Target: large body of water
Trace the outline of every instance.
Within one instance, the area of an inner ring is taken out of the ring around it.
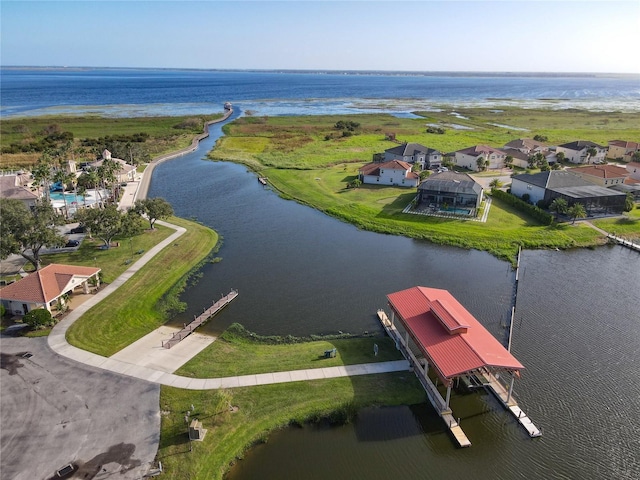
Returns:
[[[430,405],[364,410],[353,424],[336,428],[317,426],[277,431],[266,444],[255,448],[229,473],[233,480],[298,478],[303,479],[401,478],[414,479],[475,478],[506,479],[640,479],[638,419],[640,408],[640,304],[636,291],[640,281],[640,254],[620,247],[605,247],[593,250],[557,251],[524,251],[512,353],[527,367],[516,386],[516,396],[545,435],[533,441],[489,394],[454,395],[451,406],[474,446],[458,450]],[[385,294],[418,285],[447,289],[501,341],[506,334],[501,324],[509,313],[514,274],[509,265],[485,253],[438,246],[401,237],[364,232],[307,207],[282,199],[258,183],[254,174],[236,164],[203,160],[221,131],[219,124],[197,152],[159,165],[154,172],[149,195],[167,197],[179,216],[193,217],[217,230],[224,237],[219,263],[205,265],[202,278],[182,296],[189,308],[172,322],[181,324],[229,289],[238,288],[241,296],[205,327],[216,334],[235,321],[261,333],[287,334],[380,331],[374,312],[386,304]],[[92,111],[114,115],[205,113],[219,112],[224,101],[265,114],[341,113],[365,110],[393,98],[398,105],[506,103],[611,107],[623,104],[639,109],[638,80],[607,78],[542,78],[279,74],[269,73],[130,71],[2,71],[2,116]]]
[[[565,108],[580,108],[611,111],[640,111],[640,76],[524,76],[429,74],[391,74],[369,73],[357,74],[206,71],[191,70],[77,69],[15,69],[1,68],[0,73],[1,115],[5,117],[67,113],[93,113],[114,116],[205,114],[217,111],[224,102],[230,101],[246,111],[252,110],[261,115],[347,113],[388,111],[391,106],[398,114],[445,106],[497,106],[514,105],[528,107]]]

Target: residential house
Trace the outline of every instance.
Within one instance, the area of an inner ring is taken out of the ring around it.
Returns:
[[[534,174],[523,174],[512,177],[511,194],[526,199],[528,194],[529,203],[548,205],[556,198],[564,198],[568,204],[582,203],[589,216],[607,214],[619,214],[623,212],[626,198],[626,194],[594,184],[573,173],[561,170],[555,171],[551,170]]]
[[[615,185],[619,185],[624,183],[625,179],[629,174],[625,168],[613,165],[593,165],[582,167],[578,167],[567,169],[570,172],[581,176],[583,179],[600,186],[611,187]]]
[[[398,160],[393,160],[385,162],[373,162],[365,165],[359,169],[359,176],[361,181],[365,184],[387,185],[409,187],[417,187],[419,182],[419,175],[412,171],[412,165],[406,162]]]
[[[474,171],[479,171],[483,170],[478,165],[480,158],[484,162],[487,169],[500,169],[504,167],[504,161],[507,155],[504,151],[484,145],[475,146],[456,151],[449,155],[456,166],[468,169]],[[486,164],[487,160],[490,163]]]
[[[504,148],[515,149],[520,151],[528,155],[534,155],[537,153],[541,153],[545,154],[549,151],[549,147],[545,144],[536,140],[531,139],[527,138],[522,138],[511,141],[504,145]]]
[[[24,315],[33,309],[44,308],[51,311],[60,305],[64,305],[66,295],[78,291],[89,294],[89,282],[92,277],[99,286],[99,273],[102,269],[93,267],[50,264],[14,283],[0,289],[0,300],[8,313],[15,315]]]
[[[606,158],[617,160],[621,160],[625,162],[629,162],[633,161],[633,155],[638,152],[640,152],[640,143],[636,142],[624,141],[620,140],[608,141],[608,151]]]
[[[518,149],[510,148],[503,148],[502,151],[506,154],[505,161],[507,156],[511,156],[512,160],[511,165],[520,168],[525,169],[529,167],[529,154],[525,153]]]
[[[580,140],[556,146],[556,154],[562,152],[564,155],[566,160],[572,163],[583,164],[604,163],[607,151],[607,147],[602,146],[593,142]],[[593,148],[597,152],[593,156],[588,153]]]
[[[0,198],[15,199],[22,201],[28,208],[34,207],[40,196],[40,191],[37,189],[33,190],[29,187],[30,183],[30,177],[26,174],[18,174],[14,175],[6,175],[0,176]]]
[[[116,158],[112,158],[111,154],[112,153],[105,149],[102,154],[102,159],[96,161],[89,164],[89,167],[93,168],[97,168],[103,165],[104,161],[110,161],[114,162],[118,165],[118,169],[116,172],[116,180],[121,183],[135,180],[136,172],[136,167],[132,165],[127,164],[124,160]]]
[[[626,165],[626,169],[629,174],[630,177],[636,180],[640,181],[640,162],[631,162]]]
[[[419,203],[441,207],[445,205],[450,208],[460,208],[475,209],[470,212],[472,215],[479,208],[483,198],[483,187],[468,174],[450,171],[434,173],[421,182],[418,188],[419,196]]]
[[[384,161],[399,160],[409,163],[418,164],[421,170],[439,168],[442,164],[443,154],[437,150],[429,148],[417,143],[407,143],[385,150],[384,155]]]

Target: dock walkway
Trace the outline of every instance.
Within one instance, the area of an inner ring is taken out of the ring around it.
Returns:
[[[188,336],[211,317],[221,310],[239,295],[236,290],[232,290],[231,292],[214,303],[210,308],[205,310],[201,315],[197,317],[182,329],[174,333],[171,338],[162,342],[162,347],[169,349]]]
[[[406,358],[423,387],[429,400],[439,415],[444,421],[449,429],[454,438],[460,447],[470,447],[471,443],[461,428],[458,421],[454,417],[450,408],[448,408],[446,402],[442,397],[436,387],[422,369],[419,361],[405,343],[399,332],[389,320],[386,314],[383,310],[378,310],[377,314],[380,321],[390,337],[396,342],[396,344]]]

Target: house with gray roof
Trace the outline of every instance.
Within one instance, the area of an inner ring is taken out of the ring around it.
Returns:
[[[481,203],[483,198],[483,187],[468,174],[450,171],[446,171],[433,174],[426,178],[418,187],[418,199],[420,204],[432,205],[435,207],[441,207],[446,204],[449,209],[464,208],[471,210],[471,214],[475,214]]]
[[[625,193],[599,186],[585,180],[578,175],[565,171],[558,170],[542,172],[534,174],[523,174],[512,177],[511,193],[521,198],[527,194],[530,203],[548,205],[556,198],[564,198],[570,206],[576,203],[582,203],[589,216],[597,215],[616,214],[623,213],[626,197]]]
[[[384,155],[384,161],[398,160],[413,164],[418,164],[422,170],[438,168],[442,165],[443,155],[440,151],[426,147],[417,143],[407,143],[385,150]]]
[[[590,141],[581,140],[563,144],[556,147],[556,154],[561,152],[565,155],[565,159],[573,163],[579,164],[604,163],[608,148]],[[590,155],[589,152],[593,148],[596,152],[595,156]]]

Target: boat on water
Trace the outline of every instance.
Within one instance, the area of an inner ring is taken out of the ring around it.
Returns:
[[[232,108],[232,104],[229,102],[225,102],[224,105],[224,109],[227,110],[231,110]]]
[[[267,178],[265,177],[258,177],[258,181],[263,185],[267,185]]]

